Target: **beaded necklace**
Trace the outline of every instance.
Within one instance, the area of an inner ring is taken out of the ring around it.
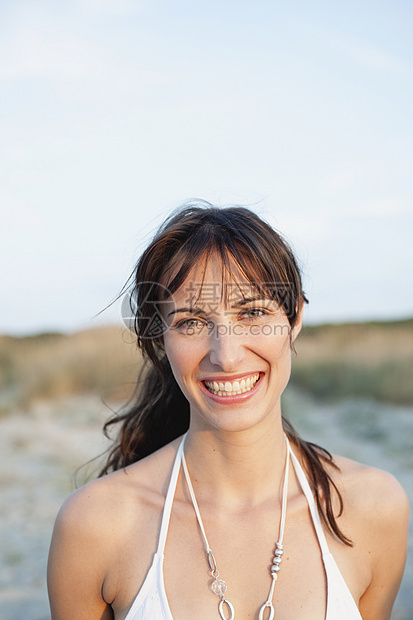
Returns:
[[[232,603],[224,597],[228,586],[225,581],[219,578],[219,573],[214,555],[209,545],[189,474],[183,449],[181,460],[182,466],[189,491],[200,529],[205,542],[207,557],[212,576],[214,580],[211,586],[211,591],[221,598],[218,608],[220,616],[222,620],[234,620],[235,616],[235,611]],[[266,609],[270,610],[268,620],[273,620],[275,611],[272,601],[275,585],[282,560],[283,552],[283,540],[285,525],[287,505],[289,464],[290,460],[290,450],[291,450],[287,436],[285,436],[286,446],[286,458],[282,497],[282,504],[279,533],[279,537],[277,541],[271,568],[271,575],[272,579],[269,594],[267,600],[261,607],[259,613],[259,620],[263,620]],[[228,619],[224,614],[224,605],[226,605],[230,614]]]

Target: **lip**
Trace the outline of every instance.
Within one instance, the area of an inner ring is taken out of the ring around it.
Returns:
[[[225,382],[227,381],[232,382],[236,380],[245,378],[250,377],[257,374],[263,375],[264,373],[258,370],[253,371],[249,371],[232,375],[219,375],[203,377],[201,381],[210,381]]]
[[[201,382],[201,389],[208,397],[216,402],[223,404],[234,404],[242,402],[252,397],[260,388],[265,373],[260,371],[248,373],[240,373],[236,375],[226,376],[219,375],[204,378]],[[220,396],[212,393],[205,387],[204,381],[219,381],[223,382],[228,381],[232,382],[238,379],[246,378],[257,374],[261,375],[253,388],[248,391],[241,394],[236,394],[232,396]]]

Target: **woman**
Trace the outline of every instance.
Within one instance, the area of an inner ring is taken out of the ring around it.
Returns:
[[[300,439],[282,413],[280,399],[290,377],[291,352],[300,330],[305,299],[296,260],[287,244],[269,225],[245,208],[217,209],[206,203],[189,204],[166,221],[136,266],[132,296],[138,344],[151,365],[132,409],[113,422],[121,422],[120,434],[101,477],[76,492],[67,500],[58,517],[51,546],[48,579],[53,620],[143,620],[202,620],[238,618],[297,620],[388,620],[403,573],[406,552],[408,508],[405,493],[390,474],[329,454],[326,450]]]

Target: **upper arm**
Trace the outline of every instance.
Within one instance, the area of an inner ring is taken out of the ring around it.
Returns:
[[[52,620],[109,620],[113,618],[112,610],[103,598],[102,591],[107,566],[102,521],[99,517],[98,507],[86,489],[82,489],[67,500],[60,511],[56,521],[50,549],[48,567],[48,587]]]
[[[371,583],[361,598],[359,606],[363,620],[390,620],[392,608],[401,582],[405,565],[407,550],[408,526],[409,506],[407,496],[400,484],[389,474],[378,472],[376,479],[372,485],[375,500],[369,506],[370,519],[367,519],[367,529],[365,536],[367,544],[366,551],[371,557]]]

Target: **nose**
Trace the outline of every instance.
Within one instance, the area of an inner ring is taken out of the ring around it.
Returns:
[[[230,372],[236,370],[239,366],[243,356],[243,339],[241,334],[234,333],[233,327],[230,322],[218,324],[215,326],[210,335],[209,359],[212,364],[220,367],[220,369],[226,372]]]

